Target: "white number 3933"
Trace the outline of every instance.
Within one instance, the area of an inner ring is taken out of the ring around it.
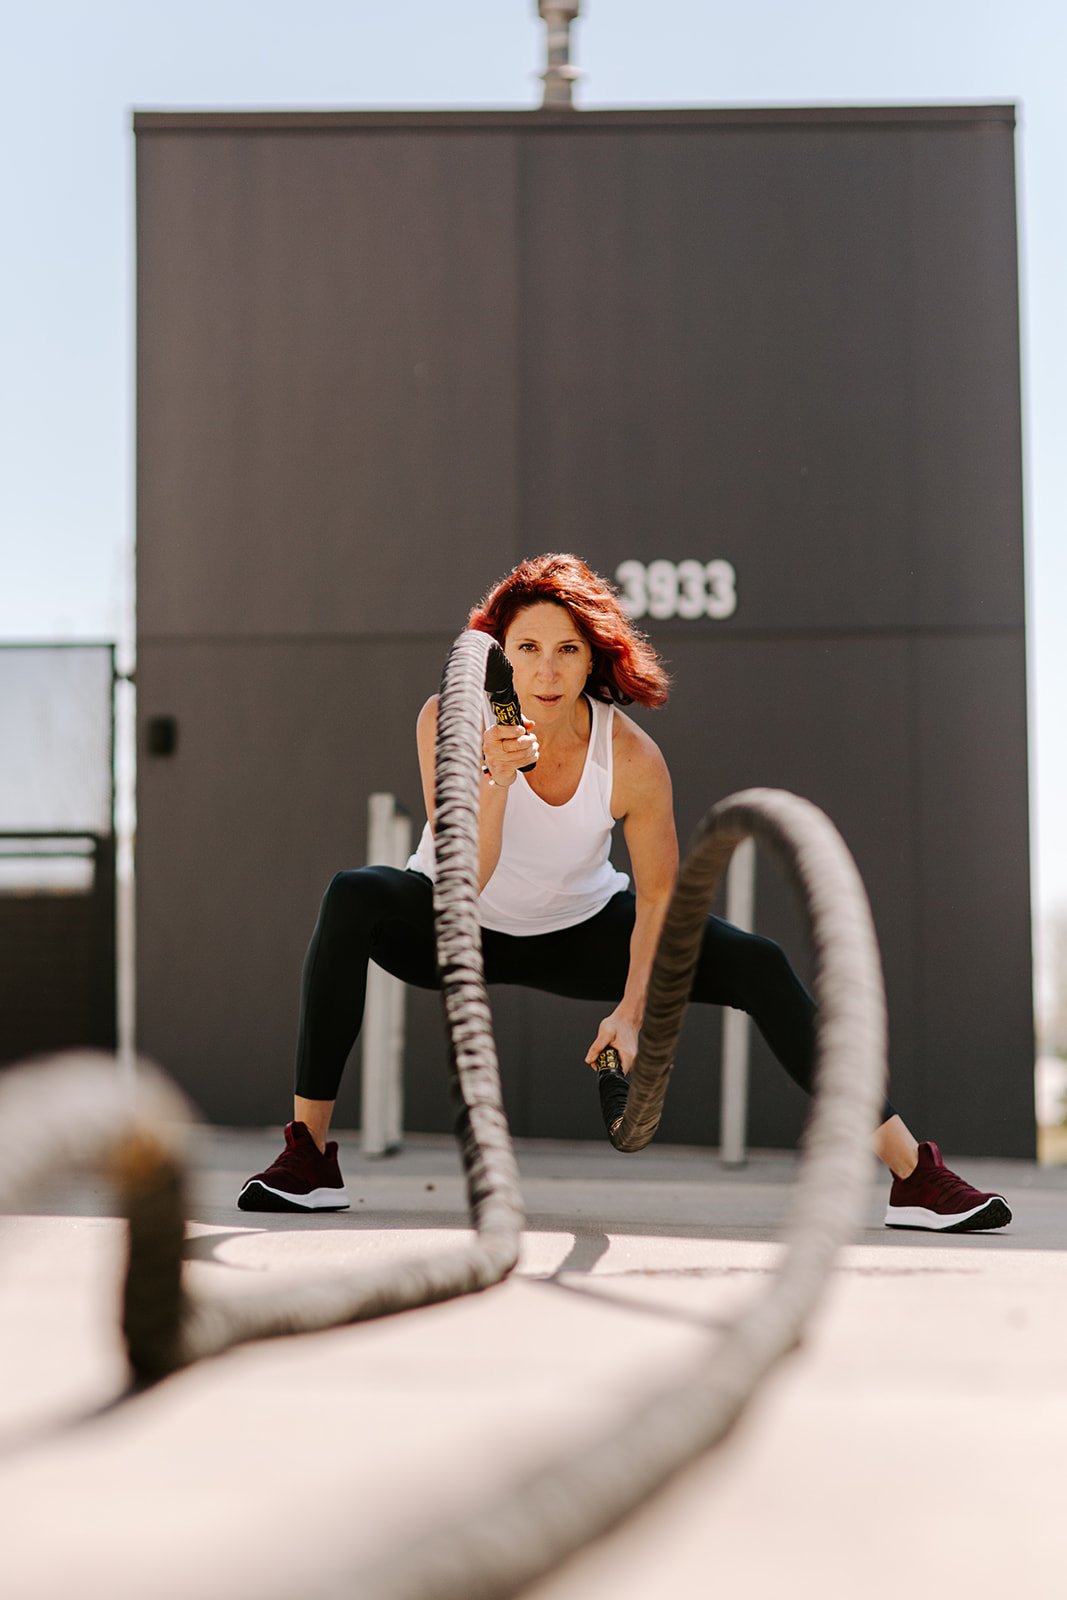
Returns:
[[[693,619],[708,617],[720,620],[730,617],[737,609],[736,573],[732,563],[722,559],[703,562],[693,559],[676,562],[658,559],[646,564],[637,560],[626,560],[617,567],[615,577],[621,591],[621,603],[627,614],[635,620],[648,615],[657,620],[672,618]]]

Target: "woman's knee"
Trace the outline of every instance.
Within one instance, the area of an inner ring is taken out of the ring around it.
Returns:
[[[757,935],[750,935],[752,943],[747,956],[747,970],[744,981],[744,1009],[759,1020],[770,1014],[777,1016],[792,1016],[802,1010],[805,1014],[814,1013],[814,1005],[783,948],[773,940]]]
[[[378,913],[384,898],[382,884],[376,867],[338,871],[327,885],[320,908],[320,925],[334,927],[347,927],[373,920]]]
[[[717,991],[719,1003],[752,1012],[786,992],[801,989],[800,984],[782,947],[773,940],[761,935],[747,932],[714,919],[706,939],[700,969],[702,998],[714,998],[710,991]]]
[[[793,977],[793,970],[783,947],[770,938],[756,934],[749,934],[748,938],[750,942],[749,959],[754,969],[764,981],[778,982],[787,977]]]

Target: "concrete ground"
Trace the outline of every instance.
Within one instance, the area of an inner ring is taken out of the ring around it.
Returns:
[[[755,1154],[743,1170],[727,1173],[709,1152],[656,1147],[630,1158],[604,1147],[527,1145],[518,1150],[530,1225],[518,1274],[487,1294],[332,1333],[243,1347],[129,1399],[115,1313],[123,1238],[103,1179],[71,1180],[4,1225],[0,1277],[0,1593],[10,1600],[291,1600],[311,1600],[331,1582],[484,1502],[505,1484],[598,1430],[647,1385],[713,1352],[718,1328],[767,1280],[797,1163],[791,1155]],[[777,1371],[728,1443],[686,1473],[615,1534],[528,1591],[532,1600],[688,1600],[734,1590],[749,1600],[893,1600],[919,1586],[969,1600],[1061,1600],[1067,1589],[1067,1171],[1014,1162],[957,1162],[975,1184],[1007,1193],[1017,1218],[1005,1233],[942,1238],[884,1230],[885,1181],[873,1171],[865,1227],[841,1260],[825,1304],[802,1349]],[[448,1246],[463,1235],[466,1219],[457,1156],[451,1142],[420,1137],[387,1161],[363,1160],[354,1136],[341,1140],[352,1211],[322,1218],[244,1215],[232,1203],[240,1181],[277,1152],[278,1135],[200,1130],[187,1253],[193,1283],[234,1292],[268,1275],[295,1280]]]

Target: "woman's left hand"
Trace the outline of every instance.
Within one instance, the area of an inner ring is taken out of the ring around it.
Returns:
[[[587,1064],[594,1066],[600,1052],[610,1045],[616,1049],[621,1059],[623,1073],[629,1073],[637,1052],[639,1029],[633,1021],[616,1011],[602,1021],[598,1033],[585,1058]]]

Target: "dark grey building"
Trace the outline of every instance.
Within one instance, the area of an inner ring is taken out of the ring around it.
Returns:
[[[913,1127],[959,1153],[1034,1153],[1014,147],[1010,107],[747,112],[138,115],[139,1038],[215,1120],[276,1123],[287,1115],[299,969],[322,889],[335,869],[364,862],[367,793],[392,789],[422,825],[412,723],[473,600],[523,554],[571,548],[627,586],[676,678],[671,705],[647,718],[672,765],[682,838],[712,801],[752,783],[789,787],[824,806],[851,845],[871,895],[888,977],[895,1099]],[[519,992],[497,997],[508,1108],[517,1134],[597,1137],[596,1091],[582,1059],[601,1009]],[[718,1015],[688,1019],[660,1137],[688,1143],[717,1139]],[[415,994],[408,1009],[407,1124],[447,1127],[444,1051],[435,997]],[[804,1102],[760,1045],[753,1067],[753,1142],[791,1143]],[[798,912],[768,866],[760,875],[758,924],[806,963]],[[356,1121],[358,1061],[352,1061],[338,1120]],[[149,724],[159,739],[173,717],[174,753],[148,753]]]

